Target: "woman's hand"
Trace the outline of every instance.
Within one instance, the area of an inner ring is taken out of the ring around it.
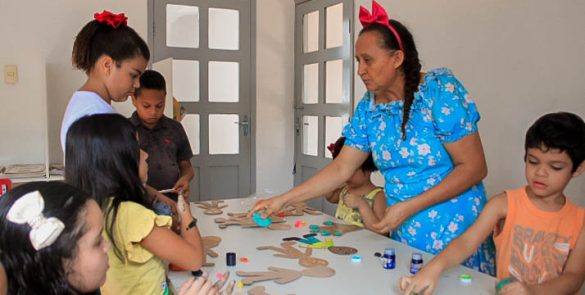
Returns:
[[[257,201],[253,208],[252,208],[248,214],[248,217],[251,217],[253,213],[257,212],[262,211],[262,218],[265,218],[275,213],[280,211],[286,204],[283,196],[279,195],[271,198]]]
[[[206,278],[202,277],[192,278],[183,284],[180,290],[179,289],[178,295],[220,295],[219,291],[214,287],[212,282]]]
[[[433,269],[423,267],[415,276],[409,276],[401,277],[399,281],[399,289],[405,293],[402,294],[408,295],[412,294],[425,295],[429,295],[433,293],[436,288],[438,280],[438,277],[441,272]]]
[[[355,209],[359,209],[359,207],[365,205],[363,204],[368,205],[366,200],[361,196],[353,195],[355,194],[348,193],[344,198],[344,202],[347,207]]]
[[[415,213],[411,211],[410,207],[407,201],[398,203],[386,208],[384,217],[380,222],[372,225],[373,228],[380,232],[390,232],[395,229],[402,225],[407,219]]]

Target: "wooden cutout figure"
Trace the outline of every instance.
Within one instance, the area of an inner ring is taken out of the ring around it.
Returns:
[[[297,203],[290,205],[285,209],[284,209],[272,215],[278,217],[283,218],[287,216],[303,216],[305,212],[310,215],[320,215],[324,214],[320,211],[311,207],[309,207],[304,203]],[[244,212],[242,213],[228,213],[228,216],[236,218],[243,218],[247,216],[248,212]]]
[[[317,266],[315,267],[307,268],[300,271],[289,269],[273,267],[268,267],[269,272],[255,272],[237,271],[236,274],[241,277],[243,277],[242,282],[245,285],[250,285],[256,282],[271,280],[279,284],[285,284],[298,279],[302,276],[315,277],[321,278],[330,277],[335,274],[335,270],[325,266]]]
[[[202,238],[204,251],[206,255],[204,255],[204,257],[203,266],[207,267],[208,266],[214,266],[215,264],[211,262],[207,262],[207,256],[213,257],[214,258],[218,257],[218,253],[210,249],[216,247],[220,244],[220,243],[222,239],[220,237],[214,236],[206,236]]]
[[[311,207],[309,207],[304,203],[296,203],[290,205],[285,209],[284,209],[279,212],[274,214],[275,215],[280,217],[293,216],[303,216],[305,212],[306,213],[310,215],[322,215],[322,212],[318,210]]]
[[[255,286],[248,290],[247,294],[250,295],[269,295],[271,294],[266,292],[266,288],[263,286]],[[289,295],[295,295],[293,294],[286,294]]]
[[[263,286],[256,286],[250,289],[249,289],[247,294],[250,295],[270,295],[270,294],[265,292],[265,287]]]
[[[336,232],[343,234],[351,232],[362,229],[364,228],[355,225],[343,224],[334,222],[332,225],[323,225],[319,226],[319,230],[320,232],[324,232],[324,231],[328,232],[332,235],[335,235]]]
[[[236,217],[230,215],[229,219],[223,218],[216,218],[214,221],[218,224],[219,228],[223,229],[230,225],[239,225],[243,228],[256,228],[260,226],[255,223],[252,218],[242,217]],[[282,226],[274,225],[276,224],[285,222],[284,218],[280,218],[275,216],[271,216],[272,224],[266,228],[275,230],[290,229],[290,225],[286,228]]]
[[[303,252],[293,246],[296,242],[283,242],[281,244],[282,248],[271,246],[262,246],[255,248],[258,250],[272,250],[282,254],[274,254],[275,257],[279,257],[293,259],[298,259],[298,264],[304,267],[324,266],[328,266],[328,261],[319,258],[311,257],[312,253],[312,249],[308,248]]]
[[[205,202],[198,202],[196,203],[198,207],[205,210],[203,214],[210,215],[218,215],[223,213],[222,209],[228,207],[228,205],[226,204],[220,205],[225,201],[219,200],[220,201],[214,200],[213,201]]]
[[[351,255],[356,253],[359,251],[355,248],[343,246],[331,246],[333,247],[329,247],[328,250],[333,253],[339,255]]]
[[[256,282],[263,281],[272,280],[276,283],[281,284],[285,284],[293,281],[298,279],[302,276],[302,272],[294,270],[282,268],[272,267],[268,267],[269,272],[255,272],[237,271],[236,274],[241,277],[243,277],[241,281],[245,285],[250,285]]]
[[[307,268],[301,271],[303,275],[303,276],[312,277],[316,277],[321,278],[330,277],[334,275],[335,275],[335,270],[331,268],[324,266],[317,266],[313,267]]]

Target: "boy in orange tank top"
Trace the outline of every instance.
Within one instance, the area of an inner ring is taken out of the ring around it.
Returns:
[[[504,286],[500,285],[499,295],[512,294],[577,294],[585,279],[585,209],[577,206],[564,195],[564,189],[572,178],[581,175],[585,170],[585,124],[581,118],[571,113],[560,112],[545,115],[537,120],[527,131],[525,145],[525,173],[527,185],[518,189],[508,190],[490,199],[477,220],[467,231],[440,253],[414,277],[402,277],[399,282],[399,288],[407,294],[430,295],[437,286],[439,275],[448,268],[462,262],[469,256],[474,253],[481,243],[493,232],[497,255],[497,276],[499,280],[507,279],[512,282]]]

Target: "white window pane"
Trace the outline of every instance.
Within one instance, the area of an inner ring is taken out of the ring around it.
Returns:
[[[312,52],[318,50],[319,32],[319,11],[313,11],[303,16],[303,52]]]
[[[200,155],[200,118],[199,114],[186,114],[183,118],[181,122],[189,140],[192,151],[194,155]]]
[[[318,134],[318,116],[303,116],[303,125],[302,148],[302,153],[308,155],[317,156]]]
[[[318,103],[318,89],[319,91],[318,85],[319,81],[318,78],[319,64],[317,63],[312,64],[304,65],[303,80],[303,103],[308,104],[314,104]]]
[[[209,8],[209,48],[214,49],[239,50],[239,11],[230,9]]]
[[[199,48],[199,9],[195,6],[191,6],[167,4],[166,9],[166,44],[170,47],[174,47]]]
[[[183,102],[183,101],[198,102],[200,98],[199,81],[199,62],[191,60],[172,60],[172,94],[178,101]]]
[[[339,3],[339,4],[327,7],[326,10],[326,48],[332,48],[342,46],[343,40],[343,3]]]
[[[239,115],[235,114],[209,114],[209,155],[224,154],[239,154]]]
[[[328,145],[336,142],[341,135],[343,127],[344,117],[332,117],[326,116],[325,119],[325,143],[324,141],[325,147],[325,157],[332,158],[332,154],[327,148]]]
[[[239,102],[239,63],[235,62],[221,62],[211,61],[209,64],[209,102]]]
[[[341,103],[343,96],[343,87],[342,83],[343,73],[343,60],[339,59],[340,60],[327,61],[326,65],[325,102],[328,103]]]

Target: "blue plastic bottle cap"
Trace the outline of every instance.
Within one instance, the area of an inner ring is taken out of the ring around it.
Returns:
[[[226,255],[226,265],[229,266],[235,266],[236,264],[236,253],[234,252],[227,252]]]
[[[467,284],[472,282],[472,276],[467,274],[461,274],[459,277],[459,279],[461,283],[465,283]]]
[[[351,259],[352,259],[352,262],[361,262],[362,259],[360,255],[353,255]]]

